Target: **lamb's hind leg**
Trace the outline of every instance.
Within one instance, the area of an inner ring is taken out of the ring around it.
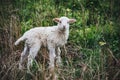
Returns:
[[[32,64],[33,59],[35,58],[41,46],[39,43],[35,43],[35,44],[31,46],[30,51],[28,56],[28,60],[27,67],[28,71],[30,71],[30,67]]]
[[[19,69],[23,69],[23,66],[22,65],[24,60],[27,58],[28,54],[28,47],[25,43],[25,46],[23,52],[21,54],[19,65]]]

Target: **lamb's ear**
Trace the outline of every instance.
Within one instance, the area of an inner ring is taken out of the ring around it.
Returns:
[[[59,18],[55,18],[52,20],[58,23],[60,20]]]
[[[69,23],[73,23],[76,22],[76,19],[69,19]]]

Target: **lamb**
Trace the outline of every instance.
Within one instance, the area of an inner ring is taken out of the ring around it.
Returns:
[[[15,43],[15,45],[18,45],[21,41],[25,41],[25,44],[23,52],[22,51],[21,56],[19,64],[19,69],[22,69],[23,68],[22,64],[23,62],[26,58],[27,56],[28,58],[27,69],[30,70],[30,67],[34,58],[35,58],[38,52],[42,45],[43,46],[47,48],[48,48],[49,56],[49,60],[50,60],[49,64],[49,68],[54,68],[55,57],[57,61],[55,61],[59,64],[61,62],[60,51],[61,53],[60,48],[60,47],[66,44],[69,36],[69,23],[73,23],[77,20],[73,19],[70,19],[66,17],[62,17],[60,18],[55,18],[52,20],[58,23],[57,26],[45,27],[39,27],[33,28],[25,32],[23,36],[18,39]]]

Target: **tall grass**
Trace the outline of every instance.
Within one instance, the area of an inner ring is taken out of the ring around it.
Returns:
[[[31,69],[32,74],[27,73],[27,72],[26,68],[22,71],[18,69],[18,64],[22,48],[23,48],[22,43],[19,47],[15,48],[14,43],[16,39],[26,31],[34,27],[39,26],[48,26],[55,25],[55,24],[52,20],[54,17],[67,16],[71,18],[76,18],[77,22],[76,23],[71,25],[70,30],[70,34],[68,42],[64,48],[62,47],[62,51],[61,55],[62,59],[62,64],[64,64],[60,67],[59,68],[56,64],[55,71],[56,75],[58,79],[59,80],[115,80],[119,79],[120,72],[119,67],[120,66],[119,55],[120,50],[119,45],[119,39],[117,30],[113,27],[115,26],[113,22],[109,20],[105,21],[104,20],[104,16],[102,16],[98,14],[92,15],[95,19],[95,22],[91,23],[89,23],[90,17],[91,12],[85,8],[84,3],[84,1],[74,1],[74,0],[68,3],[63,1],[63,0],[60,2],[56,0],[41,0],[43,1],[36,0],[30,1],[32,0],[21,0],[17,2],[12,2],[5,4],[4,0],[1,5],[0,10],[2,15],[0,15],[0,47],[0,58],[1,62],[0,71],[0,79],[3,80],[45,80],[49,75],[48,64],[49,60],[46,49],[42,48],[38,55],[34,61],[32,66]],[[24,64],[25,66],[26,67],[26,61]],[[94,20],[91,19],[93,22]],[[73,4],[73,6],[70,5]]]

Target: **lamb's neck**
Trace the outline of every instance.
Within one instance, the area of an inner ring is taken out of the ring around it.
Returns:
[[[57,30],[57,34],[58,36],[62,36],[62,37],[66,38],[66,41],[68,39],[69,35],[69,29],[62,30],[58,29]]]

